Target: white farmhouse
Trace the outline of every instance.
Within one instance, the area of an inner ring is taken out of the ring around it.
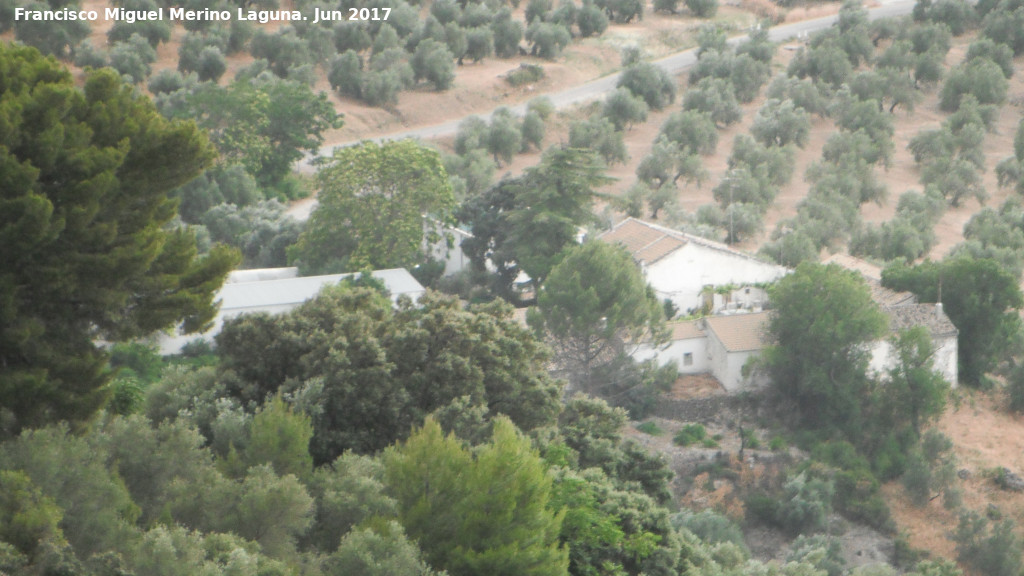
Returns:
[[[767,383],[759,374],[747,373],[748,363],[759,355],[769,342],[767,332],[770,316],[769,311],[756,313],[716,316],[705,318],[705,325],[708,336],[708,350],[711,372],[728,392],[739,392],[746,388],[755,388]]]
[[[277,268],[273,269],[241,270],[231,272],[215,299],[221,305],[211,328],[202,334],[163,334],[156,339],[160,354],[177,354],[186,343],[199,339],[210,342],[219,333],[226,319],[249,313],[263,312],[277,314],[288,312],[314,297],[326,286],[335,284],[354,274],[344,274],[298,277],[296,268]],[[371,272],[371,276],[383,283],[395,302],[404,295],[415,302],[425,293],[425,289],[406,269],[390,269]]]
[[[653,346],[648,343],[641,344],[632,355],[638,362],[655,359],[660,367],[674,360],[680,374],[698,374],[708,372],[710,366],[708,353],[707,336],[701,326],[703,322],[699,320],[679,320],[667,322],[669,336],[668,343],[661,346]]]
[[[639,361],[654,359],[660,366],[674,360],[680,374],[709,374],[715,377],[727,391],[734,392],[764,384],[764,380],[748,373],[744,367],[768,345],[767,330],[769,312],[759,312],[713,316],[697,320],[670,322],[668,326],[670,330],[669,343],[659,347],[643,345],[632,356]]]
[[[958,331],[944,311],[941,303],[931,304],[920,304],[912,293],[894,291],[881,285],[881,268],[856,257],[843,254],[834,254],[824,261],[861,273],[871,291],[872,298],[889,318],[890,337],[910,328],[921,326],[927,329],[932,339],[933,349],[932,363],[935,370],[942,374],[945,380],[955,387],[958,382]],[[872,355],[870,367],[875,374],[882,374],[894,366],[898,359],[888,337],[875,342],[871,345]]]
[[[767,381],[766,374],[745,370],[749,362],[771,343],[768,329],[771,312],[745,312],[741,310],[729,310],[724,313],[695,320],[670,322],[670,342],[661,346],[641,345],[632,356],[639,361],[654,359],[660,366],[674,360],[681,374],[709,374],[715,377],[726,391],[735,392],[764,385]],[[869,368],[877,376],[884,376],[898,361],[892,342],[893,337],[910,328],[924,327],[931,337],[933,345],[932,365],[951,385],[956,386],[958,375],[958,331],[943,310],[942,304],[920,304],[912,293],[894,291],[881,285],[881,269],[849,255],[834,255],[825,261],[860,273],[864,278],[875,302],[888,318],[889,330],[886,335],[868,345],[871,355]]]
[[[715,312],[722,310],[759,309],[766,300],[766,294],[758,285],[775,281],[789,272],[785,267],[769,263],[720,243],[632,218],[628,218],[600,236],[603,241],[621,244],[630,252],[641,267],[646,279],[660,300],[670,299],[681,312],[704,310]]]

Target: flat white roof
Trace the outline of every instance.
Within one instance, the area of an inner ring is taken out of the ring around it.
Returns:
[[[344,279],[355,275],[355,273],[303,277],[283,278],[226,283],[218,294],[222,313],[264,307],[300,304],[315,297],[324,286],[337,283]],[[426,290],[406,269],[398,269],[372,271],[371,276],[383,282],[393,299],[405,294],[415,298]]]

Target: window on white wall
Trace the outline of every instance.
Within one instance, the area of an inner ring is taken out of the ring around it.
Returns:
[[[685,352],[683,356],[683,362],[684,366],[691,366],[693,363],[693,354],[689,352]]]

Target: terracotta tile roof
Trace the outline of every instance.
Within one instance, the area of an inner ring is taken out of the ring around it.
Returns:
[[[699,327],[695,321],[674,321],[666,323],[671,335],[671,341],[677,341],[681,340],[701,338],[705,337],[705,332]]]
[[[732,248],[725,244],[690,234],[632,218],[627,218],[600,236],[603,241],[620,243],[633,255],[634,259],[643,264],[651,264],[684,246],[691,243],[745,258],[761,262],[758,258]]]
[[[637,261],[648,264],[656,261],[680,248],[686,244],[686,240],[680,233],[652,225],[629,217],[609,231],[600,236],[605,242],[616,242],[624,246],[634,257]]]
[[[849,270],[859,272],[865,280],[870,290],[872,299],[880,306],[886,307],[910,304],[916,304],[916,298],[911,292],[897,292],[881,285],[881,268],[864,260],[845,254],[833,254],[822,262],[826,264],[835,264]]]
[[[880,281],[870,278],[865,278],[873,300],[882,308],[895,306],[910,305],[916,304],[916,296],[909,292],[898,292],[883,286]]]
[[[893,333],[919,326],[925,326],[933,338],[938,337],[955,336],[959,334],[957,329],[938,304],[908,304],[883,309],[890,319],[890,329]]]
[[[713,316],[705,319],[705,325],[708,331],[712,332],[723,344],[728,352],[750,351],[762,349],[769,345],[767,332],[770,313],[765,311],[759,313]]]

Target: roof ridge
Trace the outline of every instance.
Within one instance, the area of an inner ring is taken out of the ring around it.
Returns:
[[[609,232],[613,231],[617,229],[628,222],[632,221],[644,226],[671,236],[680,241],[693,243],[739,256],[751,260],[768,264],[779,265],[760,258],[756,256],[736,249],[731,247],[726,244],[699,236],[683,231],[673,229],[633,217],[628,217],[613,227]]]

